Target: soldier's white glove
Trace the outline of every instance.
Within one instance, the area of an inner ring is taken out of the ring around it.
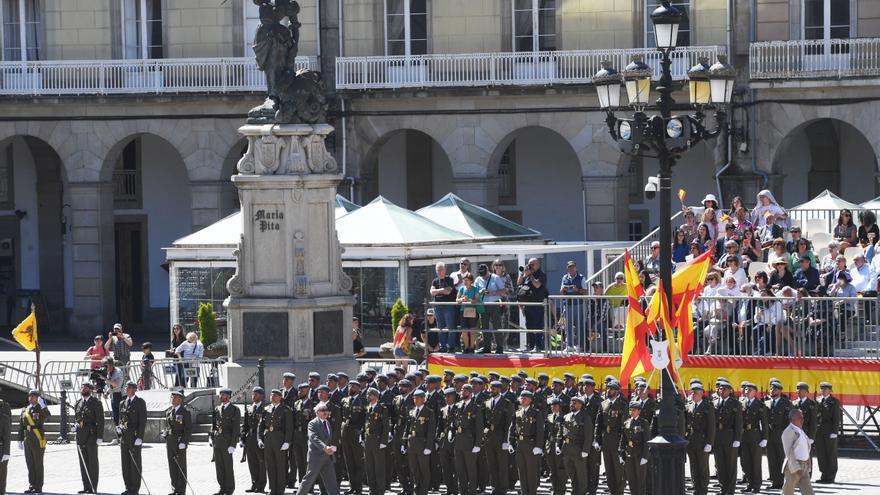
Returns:
[[[734,441],[732,444],[732,448],[739,448],[741,444],[740,443],[739,441]]]
[[[706,444],[704,447],[704,452],[707,453],[711,453],[712,449],[712,445],[710,444]]]
[[[761,448],[765,448],[767,445],[767,440],[761,440],[759,443],[759,447]]]
[[[427,456],[431,454],[431,450],[426,448],[426,449],[423,450],[423,455]]]
[[[648,461],[644,458],[643,457],[640,461],[640,466],[646,465]]]
[[[244,448],[245,446],[244,442],[242,441],[240,441],[238,445],[239,445],[240,448]]]
[[[99,437],[96,441],[96,445],[101,445],[103,442],[104,441],[100,438]]]
[[[473,446],[472,453],[474,453],[475,454],[480,452],[481,448],[479,446],[475,446],[474,448]]]
[[[834,439],[838,438],[838,435],[834,433],[830,434],[829,437],[830,439]]]
[[[78,426],[75,424],[74,424],[70,426],[70,432],[72,433],[76,433],[77,431]]]
[[[600,451],[600,446],[597,441],[596,443],[595,440],[592,444],[592,446],[596,451]]]
[[[24,449],[24,445],[23,441],[19,441],[17,444],[19,450],[23,450]]]
[[[209,437],[208,441],[209,445],[209,447],[213,447],[213,440]]]
[[[510,446],[510,444],[508,443],[502,443],[501,448],[503,450],[508,450]]]
[[[46,403],[42,397],[39,397],[38,400],[38,404],[43,408],[47,408]]]
[[[450,430],[447,434],[447,438],[448,442],[452,443],[453,441],[453,435],[451,431]]]
[[[359,444],[363,447],[365,444],[364,438],[362,437],[360,437],[359,440]]]
[[[134,446],[138,446],[138,447],[142,445],[142,440],[140,438],[136,438],[134,442]]]
[[[229,446],[227,450],[228,454],[230,455],[234,454],[234,453],[236,449],[234,446]]]
[[[283,443],[280,449],[281,451],[285,451],[289,449],[290,446],[289,443],[285,442],[286,443]]]
[[[537,447],[535,447],[532,452],[535,456],[544,454],[543,453],[543,451],[541,448]]]
[[[406,452],[406,447],[402,445],[401,446],[400,451],[405,454]]]
[[[556,456],[557,455],[562,455],[562,453],[561,449],[557,446],[555,449]]]
[[[380,449],[384,449],[388,446],[385,444],[380,444],[379,447]]]
[[[179,443],[178,445],[178,449],[181,450],[185,450],[187,447],[188,446],[184,443]]]
[[[588,452],[583,452],[582,450],[581,454],[581,458],[587,458],[589,454]]]
[[[264,447],[264,442],[262,440],[258,439],[257,442],[258,448],[263,449]]]
[[[164,440],[166,439],[168,435],[166,431],[162,431],[160,434],[160,437]]]
[[[122,435],[123,431],[122,427],[120,426],[116,426],[115,430],[116,430],[117,435]]]
[[[513,446],[508,444],[507,451],[508,449],[509,454],[513,454],[515,451],[514,447]]]
[[[623,456],[619,456],[619,463],[621,464],[625,464],[625,460]]]
[[[3,455],[1,459],[0,457],[0,463],[3,463],[8,462],[8,461],[10,457],[9,455]]]

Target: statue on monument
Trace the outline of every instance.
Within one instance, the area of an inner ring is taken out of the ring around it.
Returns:
[[[307,70],[297,72],[295,62],[298,52],[300,23],[297,18],[301,8],[296,0],[252,0],[259,8],[260,25],[256,33],[253,46],[258,68],[265,73],[267,84],[267,97],[263,104],[250,110],[248,114],[248,124],[311,124],[322,123],[326,121],[327,102],[320,73]]]

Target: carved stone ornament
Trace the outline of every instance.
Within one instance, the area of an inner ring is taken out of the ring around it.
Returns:
[[[236,270],[233,276],[228,280],[226,285],[227,291],[231,296],[244,296],[244,285],[242,272],[243,256],[244,236],[242,235],[240,239],[239,247],[232,252],[236,259]]]
[[[274,126],[268,125],[260,127],[260,135],[247,135],[249,144],[245,155],[238,161],[237,168],[239,173],[249,175],[300,175],[312,173],[319,174],[336,173],[339,165],[326,148],[324,135],[318,134],[287,134],[279,132]]]

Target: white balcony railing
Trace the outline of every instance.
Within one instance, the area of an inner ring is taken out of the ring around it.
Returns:
[[[219,93],[265,91],[265,76],[257,67],[253,57],[235,58],[179,59],[116,60],[52,61],[0,62],[0,95],[93,95],[128,94]],[[303,56],[296,59],[297,69],[318,69],[317,58]]]
[[[659,77],[660,52],[652,49],[608,49],[602,50],[454,54],[437,54],[413,56],[392,56],[346,57],[336,59],[336,88],[343,90],[448,87],[518,86],[590,83],[594,74],[600,70],[602,61],[610,59],[619,71],[628,64],[633,55],[642,55],[646,63],[655,68],[655,77]],[[697,46],[677,48],[673,53],[672,71],[675,79],[683,79],[688,69],[697,63],[699,57],[707,57],[713,63],[718,54],[725,54],[724,46]]]
[[[799,79],[822,78],[867,77],[880,75],[880,38],[858,38],[854,39],[808,40],[757,42],[750,45],[750,76],[752,80],[769,79]]]

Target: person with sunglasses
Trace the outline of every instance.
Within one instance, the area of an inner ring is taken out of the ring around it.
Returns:
[[[832,237],[840,242],[841,246],[841,252],[845,253],[846,248],[857,243],[858,239],[858,231],[853,222],[851,209],[842,209],[838,218],[837,224],[833,230]]]
[[[617,330],[623,329],[626,315],[625,299],[622,297],[627,295],[627,287],[625,281],[625,277],[623,272],[617,272],[614,278],[614,282],[608,286],[604,293],[605,297],[609,297],[608,306],[611,311],[612,327]]]

